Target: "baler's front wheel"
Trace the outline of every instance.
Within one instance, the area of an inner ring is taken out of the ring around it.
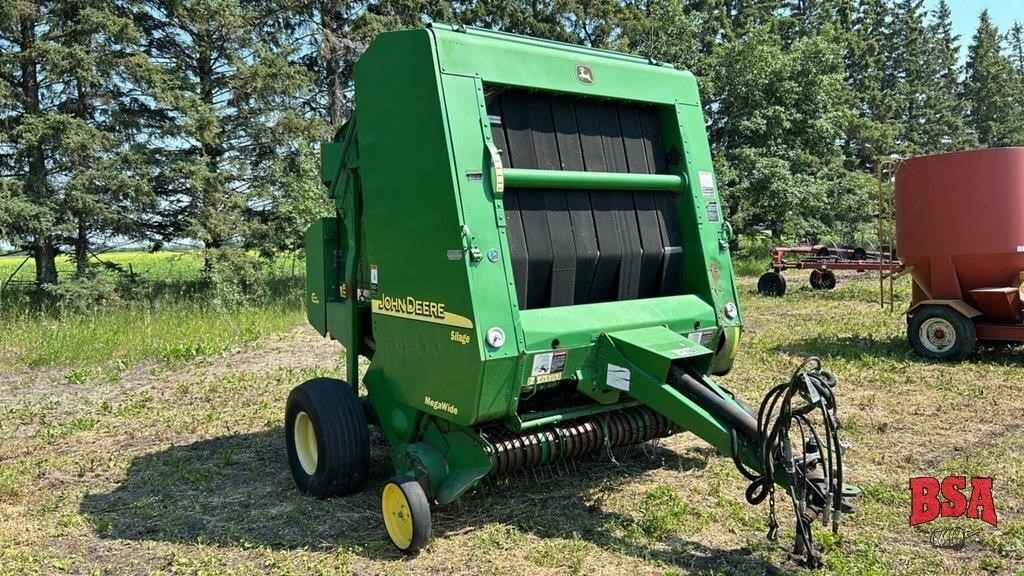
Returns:
[[[428,500],[422,487],[416,479],[408,475],[398,475],[389,480],[383,489],[381,500],[382,514],[386,530],[390,539],[399,550],[408,554],[416,553],[429,542],[431,535],[431,514]]]
[[[369,434],[361,402],[350,386],[341,380],[326,378],[313,378],[294,388],[288,397],[285,413],[285,431],[289,465],[296,485],[302,492],[321,498],[354,493],[362,488],[368,476],[370,463]]]

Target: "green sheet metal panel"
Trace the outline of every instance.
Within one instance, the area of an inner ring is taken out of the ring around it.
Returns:
[[[338,299],[334,282],[337,277],[337,243],[338,239],[337,222],[336,218],[320,218],[307,228],[305,235],[306,257],[306,295],[305,304],[308,321],[321,335],[326,335],[328,330],[327,309],[328,303]]]
[[[595,97],[627,99],[652,103],[669,104],[680,102],[700,105],[695,77],[691,73],[666,66],[648,64],[644,59],[611,52],[471,28],[461,32],[444,25],[434,25],[439,60],[442,73],[482,78],[484,82],[541,89]],[[577,75],[577,66],[586,66],[591,72],[589,85]]]
[[[466,258],[448,258],[463,247],[464,235],[440,81],[429,30],[413,30],[379,35],[356,65],[359,163],[363,189],[364,267],[370,270],[369,298],[372,303],[372,328],[376,345],[374,364],[381,369],[368,372],[365,382],[372,395],[375,388],[387,387],[400,402],[461,424],[474,423],[482,373],[480,339],[476,337]]]
[[[437,28],[381,34],[356,66],[359,165],[363,190],[363,255],[360,274],[373,308],[372,329],[377,346],[367,387],[388,387],[397,402],[464,425],[504,417],[514,408],[519,388],[531,378],[527,350],[541,352],[560,336],[563,346],[591,343],[599,326],[578,326],[576,319],[590,316],[599,323],[620,316],[632,318],[632,328],[659,317],[679,331],[741,322],[724,316],[725,305],[736,297],[696,84],[691,74],[631,57],[481,31],[461,32]],[[609,303],[598,311],[581,306],[520,312],[517,306],[501,197],[497,195],[491,169],[493,150],[484,99],[484,88],[492,83],[660,104],[664,148],[680,151],[680,162],[672,167],[673,186],[682,186],[675,203],[684,236],[683,300],[655,299]],[[496,350],[485,343],[488,328],[503,329],[507,343]],[[576,68],[587,66],[593,83],[581,83]],[[637,310],[656,311],[649,318]],[[574,356],[568,366],[581,364]]]
[[[713,308],[693,294],[616,302],[600,303],[521,311],[520,318],[526,338],[526,349],[531,352],[550,349],[551,340],[558,338],[560,346],[568,348],[590,345],[603,333],[653,326],[663,326],[680,333],[716,328]]]

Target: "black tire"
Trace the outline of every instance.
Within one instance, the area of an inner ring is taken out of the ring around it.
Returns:
[[[819,257],[823,258],[825,257],[829,257],[831,254],[830,250],[826,247],[822,246],[822,247],[818,248],[816,252],[816,256]]]
[[[862,247],[856,247],[853,251],[853,259],[858,261],[862,261],[867,259],[868,255],[866,250]]]
[[[813,290],[819,290],[823,289],[822,280],[822,272],[816,269],[811,271],[809,278],[809,283]]]
[[[421,484],[410,475],[403,474],[394,476],[387,482],[382,490],[381,502],[385,531],[392,542],[402,553],[414,554],[427,545],[431,538],[432,523],[429,503]],[[399,502],[396,507],[394,499],[398,492],[404,498],[404,502]],[[394,531],[392,522],[404,525],[404,530]]]
[[[921,356],[932,359],[946,361],[953,361],[961,359],[971,353],[976,346],[977,338],[974,323],[969,319],[952,308],[944,305],[929,305],[916,309],[908,319],[907,336],[914,351]]]
[[[837,284],[837,278],[835,274],[832,270],[822,270],[821,281],[821,285],[822,289],[827,290],[831,290],[835,288]]]
[[[786,282],[784,277],[778,272],[771,271],[763,274],[758,280],[757,289],[758,293],[764,296],[775,297],[783,297],[786,291]]]
[[[296,486],[304,493],[320,498],[351,494],[360,490],[368,479],[370,464],[370,450],[369,433],[361,401],[349,385],[341,380],[329,378],[313,378],[294,388],[288,396],[285,413],[285,433],[289,464]],[[312,458],[307,447],[313,441]],[[313,438],[309,438],[310,424]]]

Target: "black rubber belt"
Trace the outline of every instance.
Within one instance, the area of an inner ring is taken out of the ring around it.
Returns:
[[[565,192],[572,236],[574,240],[575,258],[574,266],[575,270],[574,287],[571,303],[587,302],[593,281],[599,253],[589,192],[577,190],[567,190]],[[556,97],[551,100],[552,115],[557,143],[561,169],[577,171],[585,170],[579,129],[573,100],[565,97]]]
[[[505,191],[507,230],[519,305],[527,309],[673,294],[680,292],[682,260],[681,241],[674,196],[668,193],[558,190]],[[512,89],[489,95],[488,112],[492,117],[492,139],[503,152],[506,167],[610,172],[665,173],[667,169],[660,134],[660,115],[655,107],[607,101],[598,101]]]

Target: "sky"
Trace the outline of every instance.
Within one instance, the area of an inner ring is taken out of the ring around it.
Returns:
[[[983,9],[987,9],[994,23],[1001,33],[1005,33],[1016,21],[1021,21],[1024,25],[1024,0],[947,0],[950,7],[953,22],[954,32],[960,36],[961,52],[962,59],[966,54],[966,49],[972,39],[978,23],[978,16]],[[933,9],[940,0],[927,0],[926,5],[929,10]]]

